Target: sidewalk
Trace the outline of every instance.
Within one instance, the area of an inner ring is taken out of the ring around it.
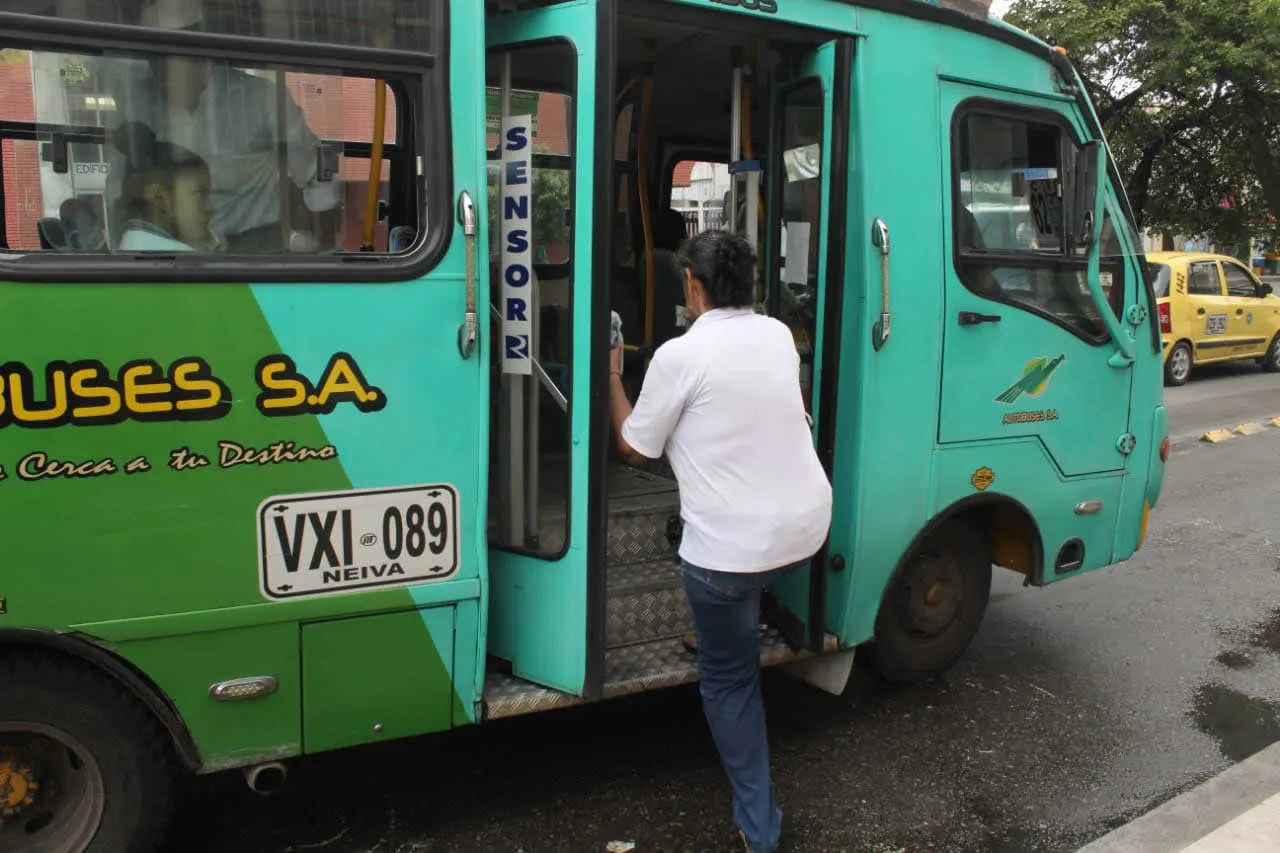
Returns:
[[[1274,853],[1280,853],[1280,742],[1231,767],[1196,788],[1177,797],[1128,824],[1081,849],[1078,853]]]

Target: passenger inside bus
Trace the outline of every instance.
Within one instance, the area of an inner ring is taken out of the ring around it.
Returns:
[[[682,213],[669,207],[656,219],[654,233],[654,279],[655,311],[653,344],[655,348],[681,333],[685,325],[683,284],[675,254],[687,238],[687,224]]]
[[[179,145],[158,141],[150,130],[141,124],[133,123],[118,129],[114,144],[127,155],[122,177],[121,209],[128,223],[119,243],[119,250],[130,252],[217,251],[222,243],[210,227],[214,211],[210,196],[211,179],[208,164],[199,155]]]
[[[121,124],[134,121],[148,125],[160,140],[179,144],[204,157],[211,167],[211,195],[215,210],[212,223],[234,252],[280,252],[291,244],[328,251],[336,245],[341,213],[341,183],[319,179],[320,143],[295,100],[272,80],[216,60],[176,56],[156,56],[143,63],[125,60],[111,82],[117,90],[115,119]],[[199,0],[153,0],[143,8],[141,23],[173,30],[198,31],[203,27],[204,6]],[[121,188],[116,167],[123,153],[106,146],[111,167],[106,192],[109,205],[120,198]],[[283,183],[288,203],[281,198],[282,159],[287,161],[288,180]],[[304,214],[296,229],[290,225],[298,211]]]

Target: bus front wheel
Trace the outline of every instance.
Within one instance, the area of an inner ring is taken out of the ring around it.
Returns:
[[[880,606],[874,638],[865,648],[865,660],[872,670],[890,682],[915,683],[937,676],[950,668],[969,646],[983,618],[990,595],[991,565],[982,533],[958,518],[941,525],[916,546],[892,579]]]
[[[37,651],[12,650],[0,653],[0,777],[0,850],[21,850],[27,853],[151,853],[159,848],[171,802],[174,765],[166,735],[146,710],[123,688],[92,668]]]

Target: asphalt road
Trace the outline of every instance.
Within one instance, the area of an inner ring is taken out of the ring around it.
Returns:
[[[997,574],[988,616],[969,654],[940,682],[901,690],[863,681],[846,702],[775,675],[766,684],[776,776],[790,851],[1070,851],[1280,738],[1280,428],[1217,446],[1193,441],[1178,444],[1145,550],[1129,562],[1045,590],[1023,589],[1012,574]],[[609,840],[633,840],[642,851],[736,851],[727,790],[692,687],[294,762],[288,790],[268,800],[250,794],[234,774],[200,780],[185,794],[172,849],[177,853],[427,853],[431,851],[604,851]],[[1208,370],[1167,396],[1175,436],[1280,414],[1280,380],[1249,367]]]

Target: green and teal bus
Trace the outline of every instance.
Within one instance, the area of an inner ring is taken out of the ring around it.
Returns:
[[[0,300],[5,320],[0,365],[0,849],[44,853],[137,853],[161,845],[177,776],[239,770],[258,791],[279,786],[290,758],[655,690],[697,679],[679,573],[680,498],[668,466],[627,467],[610,443],[607,385],[614,312],[621,318],[632,395],[655,348],[682,332],[681,291],[671,268],[670,213],[690,207],[689,162],[721,176],[698,204],[758,247],[759,307],[794,330],[816,447],[834,485],[830,538],[805,572],[772,590],[761,612],[761,661],[838,694],[856,663],[899,683],[935,677],[960,657],[984,618],[994,566],[1041,587],[1125,561],[1141,547],[1169,457],[1156,306],[1118,171],[1068,55],[991,17],[978,0],[9,0],[0,12]]]

